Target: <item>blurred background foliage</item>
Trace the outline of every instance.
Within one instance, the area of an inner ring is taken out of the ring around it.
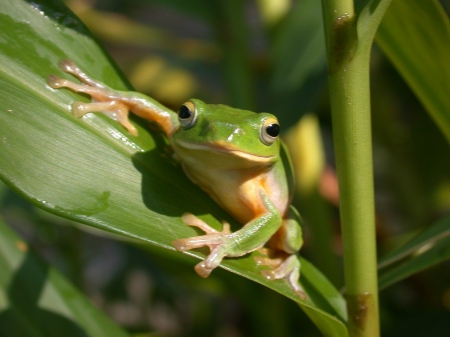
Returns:
[[[301,253],[312,261],[339,288],[343,286],[341,263],[337,183],[333,165],[333,154],[320,0],[291,1],[249,0],[67,0],[67,4],[98,38],[135,88],[174,109],[193,96],[210,103],[220,103],[256,111],[270,111],[279,117],[287,143],[291,146],[298,182],[294,203],[306,220],[305,245]],[[125,329],[140,336],[290,336],[299,331],[305,336],[318,336],[319,332],[293,302],[260,285],[218,269],[206,280],[201,279],[192,271],[192,261],[178,254],[146,246],[144,250],[79,224],[49,214],[32,206],[0,184],[0,214],[44,259],[59,270]],[[393,66],[375,44],[372,57],[372,97],[378,245],[379,256],[383,256],[450,211],[450,161],[448,142]],[[450,330],[450,265],[447,261],[381,291],[382,336],[445,336]],[[450,1],[444,0],[440,2],[446,10],[450,10]]]

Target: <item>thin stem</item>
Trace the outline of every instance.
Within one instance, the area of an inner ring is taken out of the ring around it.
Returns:
[[[369,70],[370,44],[357,44],[353,1],[323,0],[325,27],[327,42],[329,73],[329,81],[336,160],[340,192],[340,209],[344,255],[344,268],[349,314],[348,324],[350,336],[357,337],[379,336],[378,300],[375,229],[373,176],[371,133]]]

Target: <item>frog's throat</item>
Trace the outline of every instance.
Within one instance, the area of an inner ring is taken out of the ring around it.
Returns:
[[[189,142],[177,140],[177,144],[189,150],[206,151],[212,152],[221,153],[228,155],[236,156],[238,157],[252,162],[264,164],[265,163],[272,163],[276,156],[273,155],[269,156],[263,156],[249,153],[241,151],[236,149],[231,146],[225,146],[221,144],[200,144]]]

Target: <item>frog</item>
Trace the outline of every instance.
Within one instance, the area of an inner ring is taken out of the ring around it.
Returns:
[[[215,229],[193,214],[184,212],[180,220],[186,225],[200,229],[206,234],[185,238],[178,238],[172,242],[173,247],[181,252],[204,247],[209,247],[209,254],[194,268],[198,275],[205,278],[226,258],[239,257],[258,250],[261,254],[255,257],[256,263],[270,268],[262,270],[262,275],[269,280],[284,279],[303,301],[307,297],[300,283],[300,259],[298,253],[303,244],[302,219],[291,203],[294,189],[293,169],[286,147],[280,138],[280,126],[276,116],[266,112],[259,113],[218,104],[208,104],[198,99],[189,99],[175,113],[155,100],[141,93],[115,90],[85,74],[72,60],[64,59],[59,62],[60,69],[79,79],[79,83],[53,75],[48,76],[47,83],[53,89],[66,88],[75,92],[89,95],[92,101],[88,103],[75,101],[71,105],[73,116],[80,118],[89,113],[103,113],[115,119],[133,136],[138,136],[138,131],[128,118],[130,112],[142,118],[158,124],[167,138],[174,155],[188,178],[205,192],[242,226],[232,233],[229,223],[223,220],[222,230]]]

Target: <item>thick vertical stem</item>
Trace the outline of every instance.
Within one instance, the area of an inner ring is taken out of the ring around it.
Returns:
[[[350,331],[355,330],[350,336],[378,336],[378,316],[376,250],[374,208],[373,167],[372,162],[368,61],[360,60],[357,56],[350,61],[345,63],[344,67],[329,77],[331,93],[333,129],[340,193],[340,206],[344,255],[344,262],[345,280],[349,309],[349,325]]]
[[[357,42],[352,1],[323,0],[329,69],[329,81],[334,140],[340,193],[340,209],[344,255],[344,267],[349,319],[348,324],[350,336],[357,337],[379,336],[378,300],[374,204],[373,170],[372,159],[370,101],[369,72],[370,43],[362,47]]]

